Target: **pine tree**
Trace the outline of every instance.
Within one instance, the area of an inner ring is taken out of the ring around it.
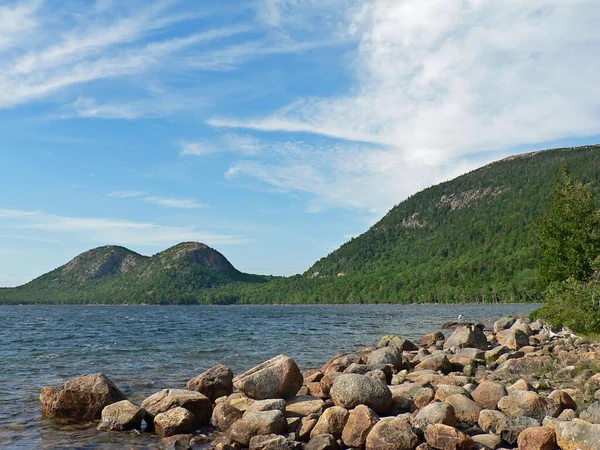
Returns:
[[[543,216],[539,224],[539,244],[541,252],[540,270],[538,275],[540,284],[543,288],[553,282],[561,282],[571,278],[578,281],[586,280],[593,272],[592,262],[600,252],[600,216],[595,206],[591,192],[579,181],[572,178],[566,163],[563,163],[559,172],[554,190],[552,194],[550,211]]]

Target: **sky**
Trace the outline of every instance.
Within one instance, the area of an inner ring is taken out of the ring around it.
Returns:
[[[352,237],[363,233],[392,207],[418,191],[504,157],[533,150],[600,142],[600,3],[596,0],[187,0],[21,0],[1,0],[0,9],[0,286],[17,286],[63,264],[87,249],[109,244],[121,245],[150,256],[182,241],[201,241],[220,251],[241,271],[280,275],[301,273]]]

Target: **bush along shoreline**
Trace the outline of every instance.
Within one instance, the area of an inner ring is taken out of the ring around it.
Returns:
[[[40,394],[42,413],[47,417],[99,421],[98,429],[108,433],[130,430],[157,434],[164,449],[336,450],[341,449],[394,450],[463,450],[513,448],[524,450],[600,450],[600,342],[591,342],[565,329],[557,331],[540,320],[532,322],[522,317],[504,317],[488,328],[481,324],[463,323],[450,324],[451,331],[435,331],[415,343],[397,336],[384,336],[376,347],[336,355],[320,368],[302,372],[291,357],[279,355],[235,377],[229,367],[218,365],[190,380],[187,385],[158,391],[138,405],[131,403],[105,374],[97,373],[69,380],[61,387],[45,387]]]

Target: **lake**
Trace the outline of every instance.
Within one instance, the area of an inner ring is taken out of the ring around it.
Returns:
[[[510,304],[506,305],[367,305],[287,306],[0,306],[0,447],[11,449],[43,448],[60,449],[83,448],[87,449],[138,448],[158,448],[158,440],[149,434],[98,432],[94,426],[66,424],[41,418],[38,392],[46,385],[59,385],[69,378],[102,371],[133,401],[139,404],[145,397],[163,388],[185,387],[186,381],[219,362],[230,367],[236,375],[282,352],[295,359],[301,369],[318,367],[336,353],[375,345],[383,335],[396,334],[414,340],[439,328],[444,322],[457,319],[460,313],[466,320],[479,321],[514,314],[527,314],[539,305]]]

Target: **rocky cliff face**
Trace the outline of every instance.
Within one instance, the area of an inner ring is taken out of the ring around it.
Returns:
[[[104,246],[87,251],[77,256],[67,264],[58,269],[58,275],[73,276],[78,283],[84,284],[92,280],[97,280],[107,276],[125,273],[135,267],[148,258],[123,247],[115,246]]]

